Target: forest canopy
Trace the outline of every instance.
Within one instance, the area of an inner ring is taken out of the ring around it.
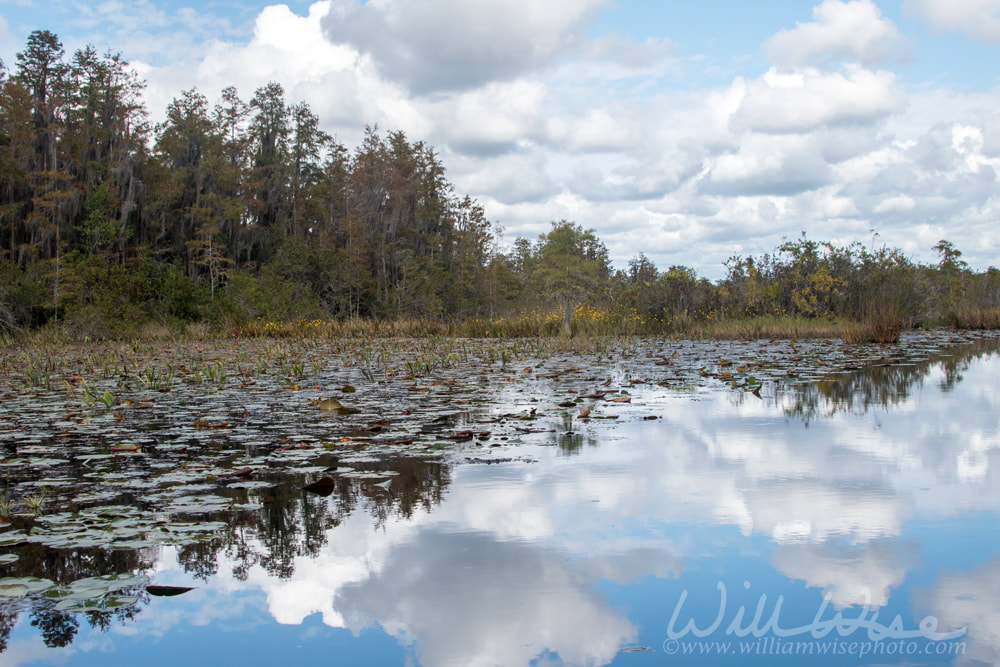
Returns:
[[[906,325],[940,323],[968,311],[1000,306],[1000,277],[995,269],[973,273],[946,239],[938,243],[939,264],[917,265],[898,251],[855,243],[843,248],[803,237],[785,242],[768,255],[730,258],[725,278],[713,284],[682,265],[661,271],[640,253],[622,271],[612,268],[607,249],[593,231],[561,219],[536,240],[518,238],[504,248],[500,230],[475,199],[456,193],[434,148],[401,132],[366,127],[362,144],[350,149],[323,131],[319,119],[306,102],[288,100],[280,83],[267,83],[246,99],[232,86],[212,101],[196,89],[181,91],[167,107],[164,122],[151,125],[143,98],[145,84],[119,53],[99,54],[91,45],[68,56],[56,34],[42,30],[32,32],[10,71],[0,62],[0,334],[54,325],[79,336],[104,337],[135,334],[148,322],[175,327],[199,321],[224,330],[259,321],[422,318],[439,321],[509,322],[533,313],[568,333],[582,312],[642,331],[675,331],[701,319],[776,316],[861,319],[887,315]]]

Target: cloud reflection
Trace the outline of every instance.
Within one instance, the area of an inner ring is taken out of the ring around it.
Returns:
[[[524,664],[552,653],[569,664],[604,664],[637,636],[638,627],[597,592],[602,579],[628,583],[645,576],[678,577],[690,562],[718,558],[724,568],[725,528],[764,538],[774,549],[772,554],[755,553],[751,542],[740,546],[745,556],[764,557],[782,575],[828,593],[836,609],[868,603],[874,610],[886,605],[921,559],[923,543],[906,535],[906,522],[978,511],[1000,512],[1000,488],[995,482],[1000,444],[996,416],[1000,411],[1000,380],[995,359],[963,368],[963,381],[943,381],[949,375],[931,363],[895,400],[864,403],[864,409],[833,410],[835,398],[810,395],[824,409],[803,420],[787,409],[789,396],[777,401],[733,401],[733,393],[704,390],[687,396],[634,388],[632,403],[663,417],[655,421],[623,420],[612,427],[578,423],[573,427],[603,443],[568,453],[554,446],[529,447],[540,463],[456,467],[442,504],[406,519],[397,516],[373,531],[370,518],[358,511],[329,533],[328,545],[314,558],[300,557],[289,580],[277,580],[259,573],[250,580],[267,592],[271,614],[281,623],[299,623],[311,613],[321,613],[326,624],[359,632],[375,623],[408,645],[426,665]],[[994,662],[1000,657],[999,615],[996,560],[971,573],[945,576],[929,598],[929,606],[952,626],[968,624],[977,633],[976,657]]]

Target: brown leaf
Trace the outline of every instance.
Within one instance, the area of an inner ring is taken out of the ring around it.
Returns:
[[[224,421],[216,423],[209,422],[206,418],[202,417],[195,420],[192,424],[193,428],[204,429],[223,429],[228,427],[228,421]]]

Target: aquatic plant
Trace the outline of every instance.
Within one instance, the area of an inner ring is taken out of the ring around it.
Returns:
[[[28,495],[23,499],[29,513],[36,515],[41,514],[44,506],[47,493],[46,487],[42,487],[37,493]]]

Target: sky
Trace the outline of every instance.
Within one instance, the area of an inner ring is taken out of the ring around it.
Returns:
[[[69,54],[87,44],[121,53],[147,81],[146,100],[152,121],[160,120],[169,101],[194,86],[214,102],[227,85],[235,85],[245,100],[270,80],[283,84],[288,102],[307,101],[327,131],[350,148],[358,146],[366,124],[429,143],[438,152],[458,193],[479,199],[490,219],[503,227],[505,243],[547,232],[551,221],[567,219],[598,233],[619,269],[641,251],[661,269],[684,264],[710,280],[723,277],[729,256],[762,254],[805,232],[813,240],[901,249],[918,262],[936,262],[935,243],[949,239],[977,271],[1000,264],[1000,71],[1000,0],[795,1],[704,0],[700,2],[613,0],[332,0],[279,4],[229,0],[195,3],[164,1],[0,0],[0,57],[11,68],[30,31],[43,28],[58,34]]]

